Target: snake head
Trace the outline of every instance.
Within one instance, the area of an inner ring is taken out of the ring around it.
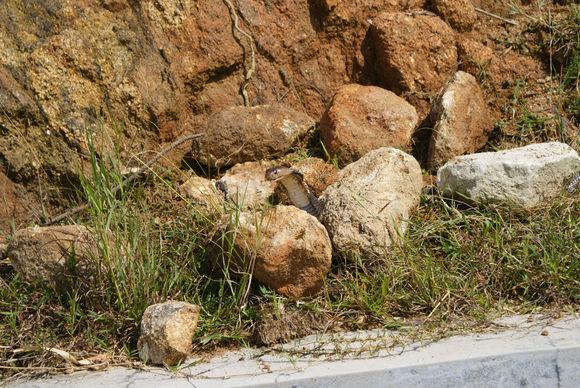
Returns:
[[[284,166],[275,166],[277,167],[272,167],[267,169],[265,175],[266,180],[273,181],[275,181],[286,177],[293,174],[297,174],[302,175],[297,171],[291,168]]]

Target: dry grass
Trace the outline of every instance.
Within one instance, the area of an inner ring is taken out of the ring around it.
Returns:
[[[117,158],[104,161],[92,158],[92,175],[82,182],[81,200],[89,205],[89,211],[75,220],[91,227],[102,242],[101,253],[107,269],[91,284],[77,284],[67,293],[58,293],[43,284],[26,284],[7,265],[0,268],[0,375],[25,371],[65,371],[69,366],[60,358],[49,352],[34,350],[14,354],[16,348],[39,349],[53,346],[69,351],[80,357],[106,353],[111,363],[134,359],[139,322],[144,309],[150,304],[172,298],[199,304],[202,308],[196,342],[197,350],[210,350],[216,347],[252,343],[255,331],[268,319],[282,324],[289,317],[309,323],[305,330],[344,330],[382,327],[396,329],[410,321],[423,321],[422,330],[440,333],[460,322],[476,325],[487,320],[491,314],[532,312],[538,309],[577,310],[580,297],[580,202],[577,197],[563,196],[549,206],[525,212],[504,207],[468,208],[447,202],[436,196],[424,196],[402,244],[383,257],[348,262],[336,257],[323,292],[319,296],[298,302],[288,300],[255,283],[248,294],[250,275],[242,269],[235,277],[228,270],[232,252],[233,231],[224,232],[222,213],[235,220],[237,209],[204,210],[187,202],[173,187],[174,172],[152,172],[146,182],[115,194],[109,189],[121,183]],[[523,92],[515,87],[512,105],[522,113],[513,117],[518,133],[506,134],[499,130],[489,147],[561,139],[579,148],[573,131],[579,120],[578,77],[580,62],[578,28],[580,7],[572,5],[568,14],[553,19],[543,12],[529,21],[531,26],[549,35],[547,50],[551,72],[558,81],[553,90],[558,114],[544,117],[524,110]],[[115,236],[113,244],[105,237],[110,231]]]
[[[531,211],[519,211],[498,207],[460,209],[438,197],[425,197],[413,220],[403,243],[385,257],[364,259],[355,264],[337,258],[322,295],[295,303],[277,295],[255,283],[248,294],[249,275],[243,271],[235,277],[227,271],[233,236],[223,231],[222,211],[205,211],[184,201],[169,183],[174,177],[152,177],[145,185],[123,193],[116,199],[108,189],[119,179],[113,166],[103,166],[95,161],[92,178],[84,182],[84,192],[91,211],[84,220],[104,240],[108,231],[113,232],[115,244],[103,244],[102,253],[107,269],[90,285],[78,284],[66,294],[59,294],[42,284],[25,284],[13,271],[3,272],[0,281],[0,342],[12,346],[58,347],[81,356],[106,352],[130,358],[135,356],[135,346],[141,314],[148,305],[171,298],[188,301],[203,306],[196,342],[205,350],[218,346],[251,343],[265,311],[274,311],[274,320],[284,320],[288,315],[313,317],[309,322],[328,322],[322,326],[314,324],[309,329],[343,330],[381,327],[397,329],[405,319],[419,319],[444,326],[461,319],[476,323],[506,306],[513,312],[528,312],[540,307],[547,308],[577,305],[580,294],[580,262],[575,256],[580,249],[580,202],[575,198],[562,198],[551,206]],[[5,365],[17,367],[62,364],[62,360],[53,355],[28,353],[18,358],[5,348],[0,360]],[[216,258],[223,263],[216,272]],[[235,220],[236,209],[228,209]]]

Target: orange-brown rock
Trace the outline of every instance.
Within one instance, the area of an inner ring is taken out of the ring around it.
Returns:
[[[334,24],[351,24],[357,21],[364,20],[374,13],[384,11],[396,11],[420,8],[425,5],[426,0],[318,0],[318,1],[326,13],[329,20]]]
[[[204,136],[194,143],[192,154],[195,159],[204,164],[216,167],[232,166],[233,164],[274,158],[282,156],[298,144],[314,126],[314,121],[306,114],[278,104],[271,105],[261,105],[253,107],[237,106],[225,109],[211,116],[205,128]]]
[[[453,78],[445,87],[432,106],[431,119],[434,124],[433,131],[429,147],[427,162],[430,169],[435,170],[454,157],[467,153],[473,153],[483,146],[487,141],[489,133],[493,127],[493,122],[490,117],[481,88],[473,76],[459,70]]]
[[[478,42],[459,36],[457,40],[457,48],[459,64],[459,69],[478,77],[490,64],[495,58],[492,50],[488,47]]]
[[[305,183],[312,191],[314,195],[319,196],[327,187],[335,182],[338,178],[338,168],[334,165],[326,162],[319,158],[310,157],[299,161],[292,166],[302,173]]]
[[[235,243],[236,248],[246,257],[254,260],[254,276],[256,280],[272,288],[277,292],[287,297],[298,298],[315,294],[321,290],[326,275],[330,269],[332,253],[331,243],[327,232],[323,225],[313,216],[293,206],[286,206],[280,205],[270,209],[262,214],[247,212],[240,213],[238,224],[234,226],[238,231]]]
[[[376,53],[379,67],[378,71],[386,88],[398,94],[406,93],[435,95],[447,80],[453,75],[457,68],[457,54],[453,30],[442,20],[436,16],[422,12],[405,13],[401,12],[385,12],[374,18],[370,30],[371,43]]]
[[[471,0],[432,0],[432,5],[433,11],[449,24],[453,28],[461,32],[470,31],[477,20],[477,15]]]
[[[371,150],[386,146],[404,149],[408,146],[418,122],[418,117],[415,108],[400,97],[389,91],[375,86],[366,86],[351,84],[342,87],[336,92],[328,109],[323,116],[320,123],[320,131],[322,140],[327,150],[344,164],[355,161]]]

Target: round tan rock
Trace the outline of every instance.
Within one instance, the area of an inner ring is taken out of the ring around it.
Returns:
[[[432,0],[433,11],[455,29],[462,32],[470,31],[477,20],[477,15],[473,5],[470,0]]]
[[[356,160],[371,150],[387,146],[404,149],[409,145],[413,133],[418,123],[418,116],[414,107],[390,91],[374,86],[364,86],[356,84],[352,84],[341,87],[334,96],[328,109],[323,116],[320,125],[321,136],[326,148],[332,155],[336,155],[341,162],[346,164]]]
[[[59,289],[65,289],[73,276],[77,278],[87,278],[98,269],[100,254],[97,240],[93,233],[81,225],[65,225],[61,226],[33,227],[18,230],[8,245],[6,254],[14,268],[25,281],[43,281]]]
[[[306,113],[299,112],[285,106],[276,104],[277,105],[263,105],[251,107],[239,106],[230,107],[214,114],[210,117],[205,128],[204,135],[193,145],[192,156],[198,161],[206,165],[217,167],[229,166],[240,163],[265,159],[270,159],[282,156],[299,143],[314,126],[314,122]]]
[[[472,153],[484,146],[487,141],[489,133],[493,126],[482,91],[476,79],[470,74],[458,70],[453,78],[445,87],[432,106],[431,120],[434,124],[433,132],[430,143],[427,161],[429,168],[436,169],[440,167],[453,157],[468,153]]]
[[[409,217],[412,211],[419,203],[423,183],[420,166],[413,157],[398,149],[385,147],[370,152],[357,161],[345,167],[340,173],[338,181],[329,187],[320,198],[322,207],[320,218],[331,236],[334,249],[340,254],[348,258],[364,258],[383,255],[388,251],[390,245],[406,232]]]
[[[374,19],[369,31],[372,46],[375,50],[379,66],[378,70],[386,87],[398,94],[407,93],[423,93],[435,95],[443,85],[454,73],[457,69],[457,52],[455,44],[454,31],[442,20],[436,16],[422,12],[405,13],[401,12],[386,12],[381,14]]]
[[[223,207],[224,197],[223,193],[219,191],[211,180],[198,176],[194,176],[190,178],[180,186],[180,190],[181,194],[194,203],[203,206],[205,209],[217,211]]]
[[[140,358],[145,362],[162,365],[174,365],[184,360],[191,354],[193,337],[196,329],[199,316],[199,306],[179,301],[168,301],[164,303],[149,306],[144,312],[141,323],[141,333],[137,345]]]
[[[330,269],[332,253],[331,243],[327,232],[323,225],[313,216],[293,206],[284,206],[280,205],[265,212],[262,216],[256,213],[244,212],[239,215],[239,223],[236,227],[239,232],[235,242],[236,248],[247,257],[254,257],[254,277],[260,282],[272,288],[278,293],[291,298],[299,298],[315,294],[321,290],[326,275]]]
[[[272,162],[262,161],[257,162],[249,162],[237,164],[227,171],[225,175],[217,182],[225,192],[226,199],[232,202],[239,209],[256,208],[267,204],[270,197],[274,194],[276,183],[265,179],[265,171],[272,166]]]

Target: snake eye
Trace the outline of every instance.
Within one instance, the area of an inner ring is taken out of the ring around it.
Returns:
[[[276,167],[271,167],[273,168],[268,168],[266,171],[266,179],[270,180],[274,180],[278,178],[280,170]]]

